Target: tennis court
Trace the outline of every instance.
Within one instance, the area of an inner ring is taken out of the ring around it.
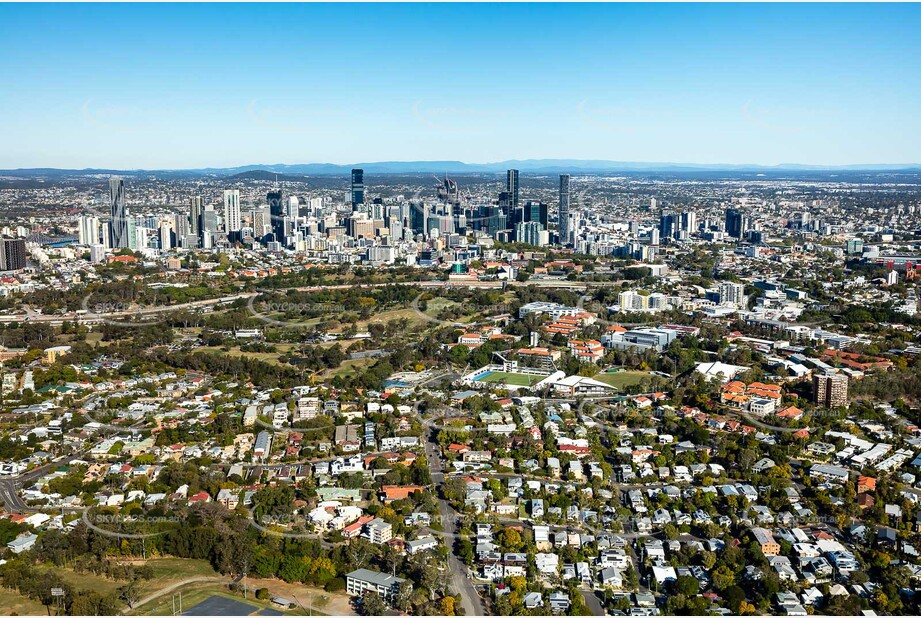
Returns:
[[[262,607],[242,601],[217,595],[214,595],[192,607],[183,613],[183,615],[200,616],[244,616],[251,615]]]

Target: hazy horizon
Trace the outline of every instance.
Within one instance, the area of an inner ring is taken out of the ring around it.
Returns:
[[[450,160],[408,160],[386,159],[378,161],[351,161],[341,162],[319,161],[297,162],[253,163],[224,166],[210,166],[132,168],[112,166],[68,167],[46,166],[0,168],[0,171],[16,171],[25,172],[37,170],[73,171],[77,172],[101,170],[127,172],[179,172],[240,170],[245,171],[272,171],[277,169],[279,173],[297,173],[294,168],[344,168],[366,166],[408,166],[430,164],[454,164],[470,168],[454,173],[474,173],[505,169],[516,164],[522,164],[522,172],[556,169],[571,169],[578,174],[580,170],[593,171],[664,171],[672,170],[731,171],[735,170],[822,171],[892,171],[921,169],[921,163],[912,162],[854,163],[827,165],[816,163],[787,162],[776,164],[765,164],[748,162],[732,163],[704,163],[680,161],[634,161],[567,159],[553,158],[539,159],[535,158],[485,162]],[[415,169],[420,173],[429,172],[429,167],[419,167]],[[403,170],[382,173],[399,173]]]

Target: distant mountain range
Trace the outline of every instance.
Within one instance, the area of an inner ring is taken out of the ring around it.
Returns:
[[[225,168],[172,169],[153,170],[71,169],[44,168],[0,170],[0,176],[56,176],[121,174],[126,175],[156,174],[169,175],[202,174],[258,179],[272,179],[277,173],[280,180],[294,180],[298,176],[322,176],[349,175],[351,168],[361,168],[368,174],[395,174],[440,173],[459,174],[498,173],[510,169],[517,169],[524,173],[538,174],[563,173],[658,173],[729,172],[755,173],[814,172],[921,172],[921,164],[858,164],[839,166],[788,164],[769,166],[753,164],[700,164],[633,162],[601,160],[559,159],[529,159],[525,160],[512,160],[490,163],[466,163],[459,161],[406,161],[368,162],[345,165],[326,163],[292,164],[259,164]]]

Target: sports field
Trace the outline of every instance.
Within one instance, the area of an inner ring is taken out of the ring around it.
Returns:
[[[621,371],[613,373],[601,373],[594,376],[594,379],[618,388],[623,388],[641,383],[643,379],[651,377],[648,372],[638,371]]]
[[[532,386],[546,377],[545,375],[534,375],[496,371],[492,371],[481,377],[476,379],[477,382],[492,383],[502,383],[517,386]]]

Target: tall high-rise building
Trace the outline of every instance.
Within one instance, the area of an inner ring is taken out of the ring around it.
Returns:
[[[174,222],[171,218],[161,220],[158,225],[159,241],[160,251],[169,251],[177,246],[177,237]]]
[[[20,238],[13,239],[3,238],[0,242],[2,245],[0,252],[0,271],[7,271],[18,270],[26,267],[27,257],[26,247],[24,239]]]
[[[285,207],[281,190],[277,190],[268,192],[266,198],[269,208],[271,219],[271,226],[275,241],[284,246],[286,245]]]
[[[422,201],[412,201],[409,213],[409,226],[413,234],[426,234],[428,230],[428,222],[430,211],[429,206]]]
[[[201,219],[203,208],[202,196],[193,196],[190,200],[190,209],[189,216],[190,234],[196,236],[199,240],[199,245],[202,234]]]
[[[240,202],[240,190],[224,190],[223,194],[224,210],[224,222],[225,230],[228,234],[242,230],[242,216]]]
[[[832,407],[847,406],[848,402],[848,375],[840,373],[822,373],[813,375],[813,398],[816,405],[830,408]]]
[[[297,219],[300,214],[300,199],[296,196],[289,196],[287,203],[287,209],[286,213],[289,219],[293,221]]]
[[[175,214],[172,218],[174,231],[177,237],[177,242],[181,241],[184,242],[186,237],[189,235],[189,222],[187,216],[180,214]]]
[[[271,215],[268,207],[263,206],[254,209],[252,213],[253,225],[253,235],[255,239],[261,242],[266,236],[272,232],[271,219]]]
[[[149,242],[148,229],[142,225],[138,225],[138,221],[133,217],[128,217],[128,247],[133,251],[138,251],[147,248]]]
[[[446,174],[442,183],[438,188],[438,196],[441,201],[451,204],[453,206],[460,206],[461,202],[458,186],[456,181],[452,179],[449,179]]]
[[[679,223],[679,217],[674,213],[663,212],[660,217],[659,230],[660,238],[665,238],[674,239],[677,234]]]
[[[351,203],[353,212],[362,209],[365,201],[365,190],[363,178],[363,169],[359,168],[355,168],[351,170]]]
[[[536,222],[540,224],[544,230],[548,228],[548,208],[546,203],[532,200],[528,200],[525,204],[513,211],[513,217],[512,224],[516,225],[521,222]]]
[[[734,208],[726,209],[725,218],[725,230],[728,235],[735,238],[742,238],[746,230],[748,217],[740,210]]]
[[[719,285],[720,304],[732,304],[741,308],[746,308],[746,298],[744,292],[744,285],[730,282],[724,282]]]
[[[480,205],[475,220],[479,229],[488,233],[491,237],[495,238],[499,231],[506,229],[506,216],[500,207],[495,205]]]
[[[114,177],[109,180],[110,188],[110,246],[114,249],[128,248],[131,244],[129,236],[129,219],[126,205],[124,180],[118,177]]]
[[[201,248],[208,249],[214,247],[218,229],[218,214],[212,204],[206,204],[201,213],[200,236],[200,244]]]
[[[512,213],[519,205],[519,171],[515,169],[509,169],[507,172],[506,192],[508,193],[509,209]]]
[[[569,216],[570,188],[570,175],[566,174],[561,174],[559,180],[559,196],[558,219],[558,231],[560,244],[566,245],[570,243]]]
[[[681,231],[686,232],[689,236],[697,231],[697,219],[695,211],[686,211],[681,214],[680,219],[680,223]]]
[[[533,221],[529,222],[521,222],[515,225],[515,241],[537,246],[542,246],[547,244],[549,239],[548,232],[542,228],[538,222]]]
[[[79,220],[79,244],[89,246],[99,243],[100,221],[97,216],[85,214],[81,216]]]

